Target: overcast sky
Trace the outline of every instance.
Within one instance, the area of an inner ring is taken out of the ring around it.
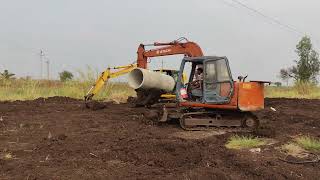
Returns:
[[[139,43],[151,43],[155,41],[170,41],[183,36],[199,44],[206,55],[228,56],[235,80],[238,75],[248,74],[251,80],[269,80],[276,81],[279,68],[293,66],[293,60],[297,58],[295,52],[295,46],[303,34],[296,33],[248,10],[229,0],[164,0],[160,1],[144,0],[90,0],[0,0],[0,70],[8,69],[20,76],[26,76],[39,77],[40,69],[39,51],[43,49],[51,63],[51,76],[56,78],[58,73],[63,70],[69,70],[74,72],[78,69],[83,69],[88,65],[101,71],[108,66],[124,65],[136,60],[136,51]],[[320,12],[320,0],[238,0],[261,12],[295,28],[312,37],[313,43],[319,47],[320,33],[320,26],[319,22]],[[164,59],[164,67],[178,69],[182,56],[175,56],[168,58],[152,58],[151,67],[155,68],[161,65],[161,59]]]

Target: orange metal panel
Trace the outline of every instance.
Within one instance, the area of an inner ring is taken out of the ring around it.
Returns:
[[[233,94],[231,98],[231,100],[229,104],[229,105],[236,106],[237,106],[238,100],[238,83],[236,82],[234,82],[234,89]]]
[[[238,83],[239,88],[238,93],[238,106],[241,111],[255,111],[260,110],[264,108],[264,85],[263,83],[255,82],[240,82],[242,83]]]

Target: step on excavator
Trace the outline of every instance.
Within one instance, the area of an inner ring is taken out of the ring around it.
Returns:
[[[254,81],[246,82],[246,77],[239,76],[237,81],[233,80],[227,57],[209,56],[198,56],[196,57],[184,57],[181,62],[177,81],[175,84],[171,76],[160,75],[142,68],[136,68],[129,73],[128,81],[130,86],[138,91],[141,90],[146,91],[150,90],[167,91],[175,90],[176,99],[176,103],[169,103],[157,104],[149,106],[149,113],[156,115],[150,118],[160,123],[175,119],[179,121],[182,128],[186,130],[202,130],[211,127],[239,127],[243,128],[254,129],[259,126],[259,120],[252,112],[264,109],[264,84],[271,82],[261,81]],[[185,74],[189,70],[189,77],[188,81],[182,81],[184,72]]]
[[[199,45],[186,39],[182,37],[176,40],[166,43],[160,43],[156,42],[152,44],[141,44],[138,46],[136,63],[133,63],[128,65],[108,68],[103,72],[101,74],[93,85],[87,93],[84,98],[85,102],[87,108],[91,108],[92,102],[93,97],[99,92],[104,85],[109,79],[118,77],[126,74],[130,72],[137,67],[143,69],[147,69],[148,60],[153,57],[167,56],[172,55],[182,54],[186,57],[194,57],[203,55],[202,51]],[[143,106],[150,105],[156,103],[161,99],[175,99],[175,94],[173,89],[169,91],[148,89],[146,92],[143,88],[136,90],[137,94],[137,98],[134,100],[137,106]],[[176,82],[179,72],[178,70],[164,69],[153,70],[156,72],[167,75],[173,78]],[[156,47],[152,49],[146,50],[146,47]]]

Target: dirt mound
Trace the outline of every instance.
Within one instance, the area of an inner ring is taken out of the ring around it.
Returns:
[[[81,101],[81,100],[68,97],[52,96],[54,97],[43,98],[41,97],[34,100],[31,102],[47,102],[51,103],[49,102],[61,103],[65,103],[76,102]]]
[[[196,138],[182,130],[177,123],[157,125],[143,119],[145,108],[135,108],[128,104],[118,104],[106,103],[107,107],[97,111],[93,111],[84,107],[83,101],[65,97],[53,97],[49,98],[41,98],[31,101],[0,102],[0,179],[296,179],[300,178],[313,179],[320,176],[320,164],[291,164],[278,160],[282,155],[278,149],[281,145],[291,141],[292,137],[301,134],[305,134],[320,137],[319,127],[320,121],[320,100],[292,99],[266,99],[266,109],[255,114],[261,119],[261,128],[251,134],[275,139],[278,143],[263,147],[260,153],[253,153],[246,150],[239,151],[226,149],[225,144],[232,133],[213,133],[203,134],[195,133]]]

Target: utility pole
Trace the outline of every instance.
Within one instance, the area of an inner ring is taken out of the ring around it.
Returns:
[[[43,77],[43,59],[45,55],[43,51],[44,50],[40,50],[40,74],[39,78],[42,79]]]
[[[162,69],[161,67],[162,71],[164,67],[164,63],[162,59],[161,64]]]
[[[46,61],[47,69],[47,80],[51,79],[50,78],[50,72],[49,69],[50,71],[49,67],[50,61],[48,60]]]

